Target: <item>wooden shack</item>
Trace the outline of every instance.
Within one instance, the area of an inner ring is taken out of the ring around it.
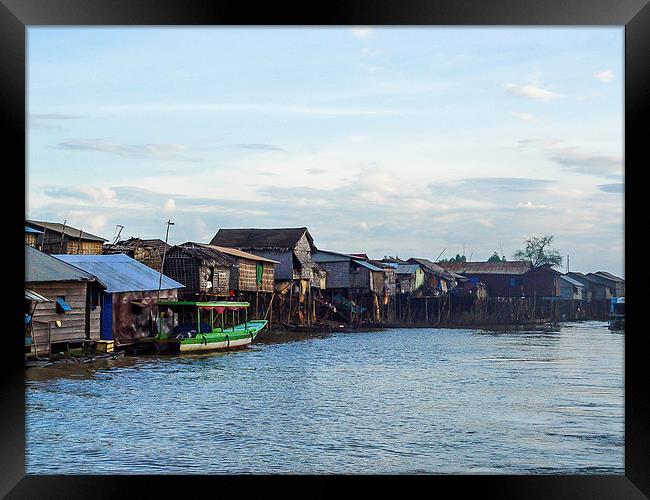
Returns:
[[[314,261],[322,268],[326,271],[326,289],[343,289],[358,293],[374,292],[383,294],[384,290],[384,271],[383,267],[373,264],[364,258],[338,252],[322,250],[316,250],[313,255]]]
[[[528,261],[486,262],[471,261],[473,262],[445,262],[444,267],[447,271],[458,273],[466,277],[470,283],[484,283],[489,297],[520,297],[524,295],[524,277],[526,273],[532,269],[532,264]]]
[[[172,247],[167,253],[164,268],[165,274],[184,284],[183,296],[187,298],[191,296],[215,297],[228,296],[231,290],[235,292],[273,292],[276,261],[237,249],[192,242]]]
[[[183,285],[124,254],[113,255],[56,255],[57,259],[72,265],[97,277],[106,286],[101,295],[101,308],[100,335],[103,340],[115,340],[117,346],[126,346],[137,342],[142,338],[157,334],[158,311],[155,303],[159,300],[177,300],[178,290],[182,289]]]
[[[579,281],[567,275],[561,275],[560,278],[560,295],[563,299],[572,300],[586,301],[586,296],[585,292],[586,286]]]
[[[35,248],[37,247],[38,241],[39,236],[43,234],[43,232],[32,228],[25,225],[25,244]]]
[[[414,293],[421,290],[424,284],[425,272],[419,264],[398,264],[395,268],[397,289],[398,293]]]
[[[217,246],[235,248],[278,262],[275,271],[275,280],[285,281],[296,280],[312,280],[312,269],[313,265],[312,254],[316,249],[313,240],[306,227],[299,228],[247,229],[220,229],[210,243]]]
[[[598,271],[592,275],[605,279],[610,282],[603,282],[608,284],[611,289],[611,283],[615,284],[613,292],[614,296],[621,297],[625,297],[625,281],[624,279],[605,271]],[[592,274],[591,272],[586,276],[591,276]]]
[[[523,275],[524,289],[524,295],[530,297],[536,296],[539,297],[561,297],[560,283],[562,273],[554,269],[548,265],[533,267]]]
[[[457,283],[454,275],[441,266],[425,258],[409,258],[406,263],[420,265],[424,273],[423,290],[426,295],[440,295],[448,293],[451,289],[455,287]]]
[[[105,245],[103,249],[103,254],[110,254],[123,253],[159,272],[161,271],[163,256],[172,246],[159,239],[144,239],[132,237],[126,240],[120,241],[114,244]]]
[[[103,245],[107,240],[79,229],[64,224],[52,222],[30,220],[26,220],[25,225],[29,228],[35,229],[43,233],[37,237],[36,247],[44,253],[53,254],[96,255],[102,254],[103,249]]]
[[[101,312],[100,293],[105,287],[101,281],[91,274],[26,245],[25,250],[25,324],[30,340],[26,344],[26,353],[30,355],[42,355],[64,350],[70,346],[79,346],[86,340],[98,340],[100,336],[100,316]]]

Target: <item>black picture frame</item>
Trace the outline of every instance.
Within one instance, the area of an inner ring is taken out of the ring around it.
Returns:
[[[639,188],[641,161],[650,107],[650,0],[495,0],[485,1],[451,0],[394,2],[389,0],[334,1],[318,4],[304,2],[299,5],[268,3],[252,4],[230,1],[184,0],[0,0],[0,73],[4,150],[14,161],[5,163],[4,198],[10,213],[4,220],[5,235],[12,234],[16,238],[6,238],[4,270],[15,272],[15,284],[23,281],[23,222],[13,211],[25,203],[25,178],[20,176],[20,165],[25,165],[25,141],[26,27],[44,25],[328,25],[562,25],[625,26],[625,211],[626,235],[629,221],[631,190]],[[640,275],[628,273],[626,287],[633,291],[627,295],[628,329],[632,331],[625,343],[625,475],[549,476],[430,476],[413,478],[430,492],[432,487],[451,486],[458,495],[470,489],[481,494],[509,498],[646,498],[650,493],[650,442],[647,431],[650,418],[648,392],[644,383],[647,352],[643,348],[643,331],[633,326],[640,292]],[[159,494],[180,483],[187,492],[189,483],[210,481],[209,488],[221,488],[227,483],[232,486],[249,487],[250,478],[158,476],[153,481],[141,476],[25,476],[25,381],[21,338],[11,333],[22,327],[20,296],[18,292],[8,294],[5,310],[5,326],[1,344],[6,351],[0,364],[6,372],[2,380],[0,495],[10,498],[89,498],[121,496],[144,484],[147,498]],[[312,481],[324,483],[323,492],[338,485],[339,477],[312,477]],[[271,477],[262,479],[272,489],[283,489],[287,478]],[[373,476],[371,483],[381,488],[391,476]],[[12,181],[8,175],[13,171],[19,172]],[[626,246],[626,263],[632,250]]]

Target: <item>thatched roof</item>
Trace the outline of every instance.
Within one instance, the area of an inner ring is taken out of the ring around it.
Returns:
[[[210,243],[212,245],[248,249],[266,249],[285,250],[294,248],[305,233],[309,242],[313,247],[313,240],[306,227],[299,228],[252,229],[220,229]]]

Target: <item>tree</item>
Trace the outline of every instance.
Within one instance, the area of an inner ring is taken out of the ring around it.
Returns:
[[[561,266],[563,259],[559,251],[550,247],[553,240],[553,235],[544,235],[542,236],[533,236],[524,241],[524,248],[517,251],[512,255],[515,260],[523,260],[530,261],[535,268],[545,265],[549,265],[553,267]]]
[[[488,258],[487,262],[491,263],[495,263],[500,262],[502,261],[501,257],[498,255],[496,251]]]
[[[448,259],[444,259],[437,261],[442,263],[449,262],[466,262],[466,256],[464,255],[456,254],[456,256]]]

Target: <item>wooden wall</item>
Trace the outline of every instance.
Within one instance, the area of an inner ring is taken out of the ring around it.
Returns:
[[[42,250],[44,253],[55,254],[89,255],[101,255],[103,252],[103,243],[100,241],[90,241],[64,240],[62,245],[60,239],[56,240],[46,240],[42,245]]]
[[[88,321],[90,339],[96,340],[100,339],[100,316],[101,310],[99,303],[91,309],[88,318],[86,312],[86,303],[89,286],[88,282],[62,282],[30,283],[25,286],[53,301],[48,303],[38,303],[32,320],[34,339],[39,355],[48,352],[48,321],[51,325],[50,338],[51,343],[68,342],[79,342],[86,339],[86,325]],[[73,309],[65,313],[57,312],[55,301],[60,296],[64,296],[66,301]],[[61,320],[61,328],[54,325],[57,320]]]
[[[231,276],[230,285],[231,289],[238,291],[257,291],[272,292],[275,277],[274,264],[266,262],[261,262],[242,258],[238,258],[231,269]],[[257,280],[257,263],[263,264],[262,282],[261,287],[258,287]]]
[[[26,231],[25,236],[25,244],[30,245],[28,246],[36,247],[37,243],[37,234],[35,233],[27,233]]]
[[[318,265],[326,271],[326,289],[341,288],[350,288],[350,260],[340,260],[342,261],[330,262],[320,262]]]

